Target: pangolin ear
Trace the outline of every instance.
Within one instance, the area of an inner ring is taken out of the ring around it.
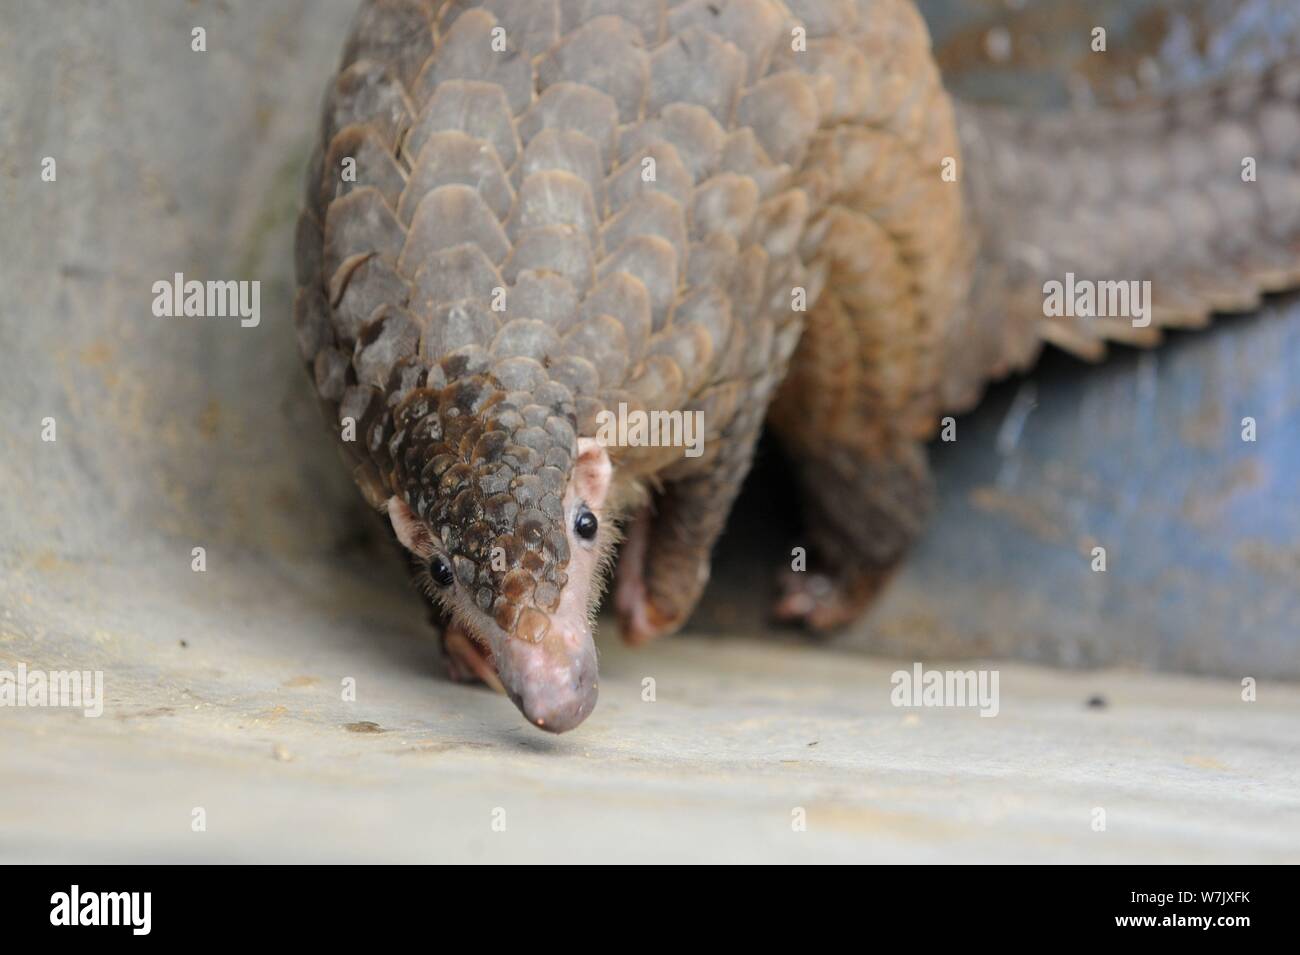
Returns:
[[[612,465],[605,447],[594,438],[584,437],[578,439],[578,454],[574,467],[573,479],[576,492],[593,510],[598,511],[602,508],[608,495],[612,478]]]
[[[432,534],[426,524],[417,516],[400,496],[394,495],[387,500],[387,511],[394,530],[399,540],[411,553],[420,558],[427,559],[432,556],[433,550]]]

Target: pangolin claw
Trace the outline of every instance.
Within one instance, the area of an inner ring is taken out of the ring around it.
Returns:
[[[481,683],[503,695],[505,690],[497,674],[490,652],[484,649],[457,623],[448,623],[443,636],[443,648],[446,658],[449,677],[456,683]]]
[[[814,632],[823,632],[843,628],[858,619],[873,601],[892,575],[894,567],[859,573],[852,576],[834,576],[813,571],[798,572],[788,569],[783,570],[778,582],[781,594],[773,608],[773,616],[782,623],[800,625]]]

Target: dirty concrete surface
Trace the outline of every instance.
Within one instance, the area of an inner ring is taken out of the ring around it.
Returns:
[[[103,668],[107,703],[98,720],[65,710],[2,711],[6,784],[0,788],[0,856],[9,861],[338,861],[1125,862],[1280,862],[1300,860],[1300,768],[1294,755],[1300,691],[1264,682],[1253,704],[1229,681],[1119,673],[1059,673],[1000,663],[1000,707],[994,719],[970,709],[900,709],[890,705],[890,675],[901,663],[788,643],[689,635],[637,653],[604,639],[600,704],[580,730],[556,738],[534,731],[500,696],[442,681],[417,608],[396,593],[388,569],[301,567],[290,573],[254,563],[239,574],[210,571],[202,584],[134,569],[62,572],[66,610],[43,619],[32,641],[8,642],[4,652],[44,665]],[[355,679],[356,702],[340,699],[343,679]],[[194,809],[205,813],[206,831],[191,831]],[[654,703],[642,697],[645,679],[654,679]],[[1092,828],[1098,808],[1105,810],[1105,831]],[[72,638],[86,616],[96,628]],[[83,591],[116,596],[83,602]]]
[[[782,520],[746,520],[718,559],[718,582],[689,633],[633,653],[604,626],[600,705],[580,731],[556,739],[531,730],[504,698],[446,682],[419,602],[331,450],[297,361],[289,315],[291,234],[300,170],[354,0],[22,6],[0,37],[0,492],[0,668],[102,670],[105,712],[0,707],[0,857],[7,861],[670,861],[1295,861],[1300,858],[1300,687],[1296,475],[1300,311],[1284,301],[1148,357],[1125,355],[1099,372],[1056,361],[1032,380],[1031,408],[1014,442],[999,441],[1027,383],[1004,385],[954,446],[936,449],[942,511],[915,560],[867,624],[827,643],[766,631],[753,594],[789,541],[744,533]],[[1000,713],[891,706],[891,673],[918,660],[1000,672]],[[151,285],[174,275],[261,280],[261,321],[154,318]],[[1100,536],[1129,564],[1124,574],[1090,575],[1079,546]],[[1246,450],[1224,437],[1250,412],[1274,438]],[[760,518],[777,510],[759,481],[744,505]],[[208,53],[190,51],[193,27],[208,29]],[[40,181],[43,157],[57,158],[57,182]],[[1258,679],[1258,700],[1242,701],[1244,677]],[[57,441],[41,441],[44,418],[56,420]],[[206,571],[192,571],[193,547],[204,547]]]

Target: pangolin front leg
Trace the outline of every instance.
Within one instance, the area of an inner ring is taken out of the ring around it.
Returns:
[[[712,464],[691,468],[692,472],[670,482],[630,521],[618,567],[615,602],[624,641],[636,646],[680,629],[694,610],[710,577],[711,553],[751,464],[758,431],[754,427],[737,437],[722,437],[722,449],[712,457]]]

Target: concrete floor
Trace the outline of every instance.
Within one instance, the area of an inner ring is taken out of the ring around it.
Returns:
[[[1244,703],[1234,682],[1116,672],[1068,673],[1000,663],[1000,715],[982,719],[975,710],[894,708],[889,676],[900,664],[803,644],[692,635],[629,652],[608,631],[602,641],[601,700],[594,715],[578,731],[557,738],[534,731],[502,696],[445,682],[414,596],[394,586],[393,568],[357,560],[341,574],[308,564],[291,569],[250,564],[194,575],[182,554],[171,573],[59,563],[6,578],[0,666],[103,669],[106,709],[97,720],[69,710],[0,708],[5,784],[0,790],[0,859],[7,861],[479,861],[1300,862],[1300,689],[1262,682],[1255,703]],[[206,832],[190,829],[195,807],[206,812]],[[343,702],[340,686],[355,678],[356,702]],[[655,680],[655,703],[641,700],[644,679]],[[1106,810],[1106,831],[1092,829],[1097,807]],[[31,594],[58,598],[34,612]],[[799,807],[806,812],[806,831],[792,827]]]

